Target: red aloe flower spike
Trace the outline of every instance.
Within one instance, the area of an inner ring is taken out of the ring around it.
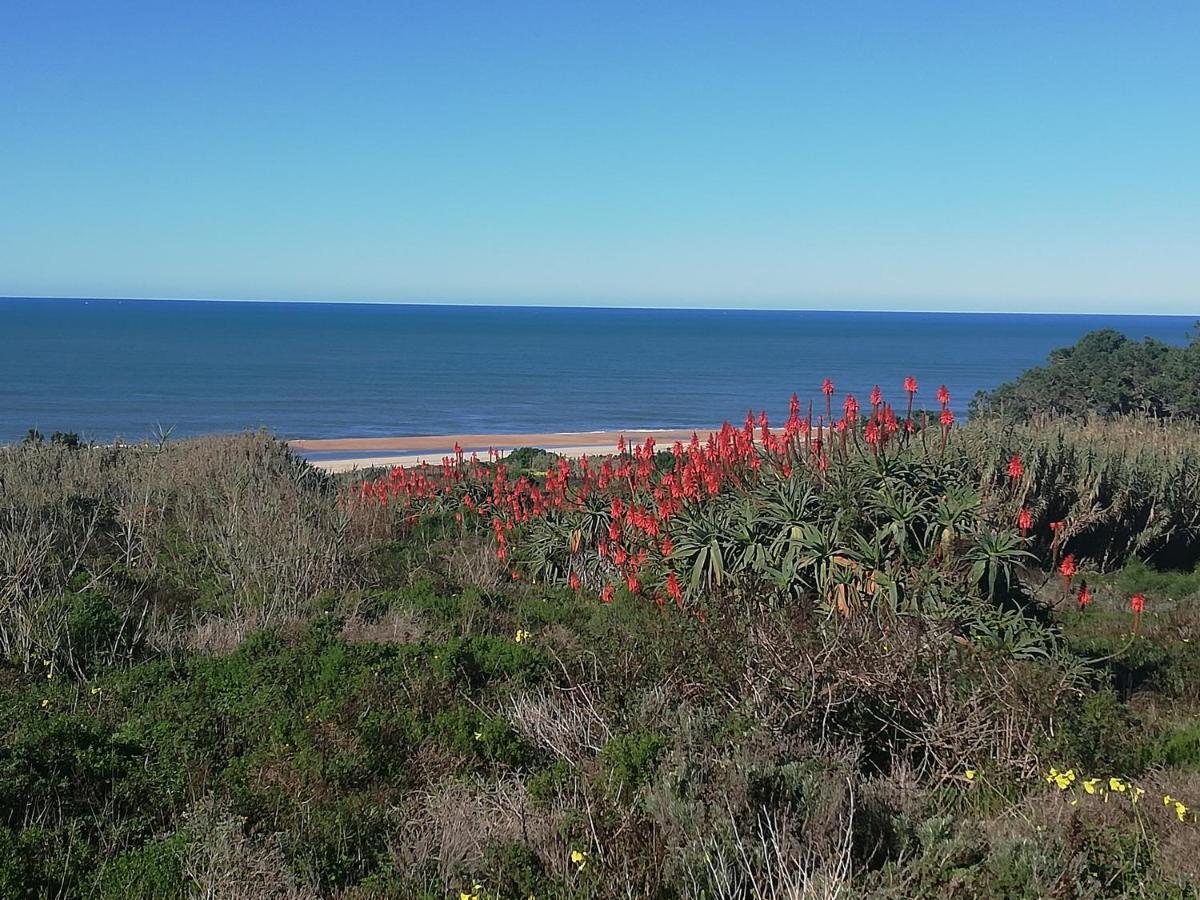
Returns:
[[[1136,635],[1140,627],[1141,618],[1145,607],[1145,597],[1139,593],[1133,596],[1130,601],[1130,605],[1133,615],[1132,633]]]
[[[579,591],[581,583],[578,574],[574,572],[570,572],[568,581],[569,586],[572,590]]]
[[[905,429],[906,435],[911,434],[913,430],[912,421],[912,413],[914,398],[918,390],[916,379],[912,376],[907,376],[904,380],[904,389],[908,396]]]
[[[1062,579],[1062,596],[1065,600],[1071,589],[1072,578],[1077,574],[1077,568],[1074,556],[1069,554],[1062,559],[1059,569]]]
[[[1032,516],[1029,508],[1022,508],[1018,516],[1018,526],[1023,536],[1027,535],[1028,532],[1032,526]]]
[[[1016,481],[1022,478],[1024,474],[1024,467],[1022,461],[1018,455],[1013,455],[1008,462],[1007,471],[1007,475],[1011,480]]]
[[[940,405],[944,408],[948,406],[950,401],[950,394],[946,386],[944,384],[939,387],[937,394],[937,399]]]
[[[879,385],[875,385],[870,394],[870,401],[873,409],[878,408],[882,402],[882,393]]]
[[[844,408],[845,418],[852,424],[856,422],[859,414],[859,404],[853,394],[847,394],[844,403]]]
[[[1083,610],[1092,603],[1093,597],[1087,585],[1086,581],[1081,582],[1078,598],[1079,610]]]
[[[675,572],[672,571],[668,573],[667,582],[667,594],[677,603],[682,602],[683,592]]]
[[[613,589],[612,585],[605,585],[601,593],[601,601],[607,604],[612,602],[613,598]]]

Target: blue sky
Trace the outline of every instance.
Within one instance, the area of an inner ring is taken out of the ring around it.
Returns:
[[[870,3],[525,2],[133,3],[37,1],[0,6],[0,294],[895,309],[893,308],[1200,313],[1200,2]]]

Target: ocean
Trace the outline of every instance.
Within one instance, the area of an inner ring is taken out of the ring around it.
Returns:
[[[1150,336],[1171,343],[1186,343],[1196,318],[1135,316],[615,309],[299,303],[0,299],[0,441],[18,440],[33,426],[44,432],[71,431],[97,441],[145,439],[161,427],[181,436],[265,427],[288,439],[462,433],[569,431],[707,426],[742,420],[749,407],[782,421],[792,392],[822,408],[822,379],[863,398],[877,382],[896,403],[903,402],[902,379],[911,373],[920,384],[918,399],[933,407],[936,386],[946,383],[960,415],[977,391],[999,385],[1095,328],[1114,328],[1134,338]]]

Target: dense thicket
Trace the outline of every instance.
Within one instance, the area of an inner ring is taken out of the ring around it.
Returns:
[[[609,534],[611,507],[536,517],[513,528],[502,561],[491,523],[458,504],[496,481],[495,467],[433,495],[421,481],[408,506],[393,494],[386,506],[313,470],[265,435],[120,449],[32,443],[0,453],[0,897],[453,898],[1085,897],[1184,896],[1200,878],[1200,726],[1199,574],[1149,569],[1144,562],[1195,558],[1200,437],[1193,428],[1126,420],[1033,427],[989,420],[879,454],[850,439],[824,467],[730,483],[681,518],[670,559],[686,577],[680,606],[621,588],[605,603],[585,531]],[[542,489],[560,461],[532,451],[513,461],[507,480]],[[1069,587],[1053,565],[1067,553],[1081,562]]]
[[[981,392],[972,404],[972,414],[996,414],[1027,420],[1039,415],[1072,416],[1138,414],[1160,417],[1200,418],[1200,330],[1186,346],[1171,345],[1149,338],[1142,341],[1131,340],[1113,329],[1090,332],[1074,345],[1051,352],[1048,365],[1030,370],[990,392]]]

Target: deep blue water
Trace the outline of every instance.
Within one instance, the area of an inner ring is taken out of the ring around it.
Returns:
[[[0,300],[0,441],[18,439],[29,429],[75,431],[94,440],[146,438],[158,424],[186,435],[266,426],[287,438],[699,426],[740,419],[751,406],[782,420],[792,391],[821,407],[820,383],[825,376],[864,399],[875,382],[899,403],[903,376],[914,374],[930,407],[937,384],[945,382],[960,414],[977,390],[996,386],[1095,328],[1113,327],[1135,338],[1151,336],[1173,343],[1187,342],[1195,317],[653,310],[156,301],[17,300]]]

